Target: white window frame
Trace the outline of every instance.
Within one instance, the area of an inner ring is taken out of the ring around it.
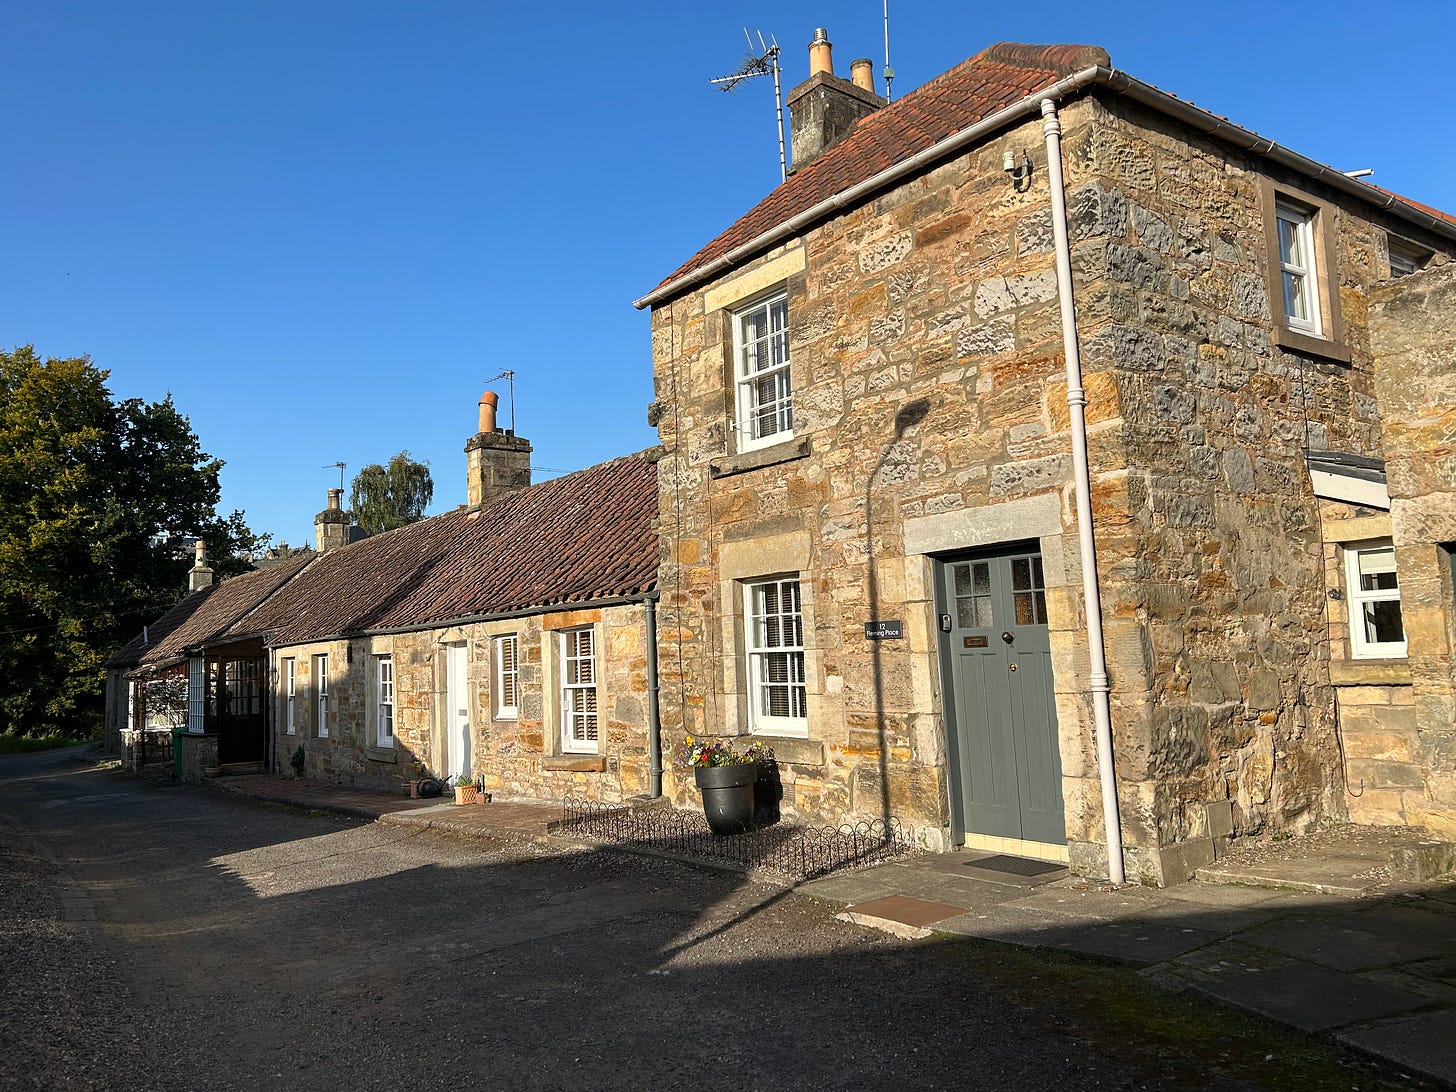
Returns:
[[[195,656],[188,659],[188,720],[187,729],[190,734],[202,734],[205,729],[207,694],[207,682],[205,664],[202,657]]]
[[[318,654],[313,657],[315,699],[315,730],[318,739],[329,739],[329,654]]]
[[[1385,539],[1343,545],[1350,648],[1351,657],[1355,659],[1379,659],[1402,658],[1407,657],[1407,642],[1404,636],[1404,623],[1402,618],[1402,639],[1398,641],[1370,641],[1366,635],[1364,621],[1364,609],[1367,604],[1382,602],[1400,603],[1401,596],[1391,540]],[[1396,588],[1366,590],[1361,587],[1360,558],[1362,554],[1391,553],[1391,567],[1388,571],[1397,574]]]
[[[600,722],[596,656],[597,642],[594,626],[559,631],[558,639],[560,676],[561,722],[562,751],[566,753],[596,754],[600,749]]]
[[[1275,243],[1280,270],[1279,284],[1281,305],[1285,324],[1289,329],[1317,337],[1323,337],[1318,259],[1315,237],[1316,211],[1280,198],[1276,203],[1275,220],[1277,237]],[[1296,314],[1297,308],[1291,304],[1289,286],[1293,281],[1303,289],[1302,295],[1308,314]],[[1291,229],[1289,244],[1287,248],[1284,227],[1287,223]]]
[[[294,658],[288,657],[283,659],[283,675],[285,698],[285,734],[289,736],[296,736],[296,663]]]
[[[743,582],[743,624],[749,727],[753,734],[808,737],[806,663],[803,635],[804,625],[801,582],[797,574]],[[773,689],[786,689],[788,705],[792,711],[796,704],[799,711],[784,715],[771,714],[770,695]],[[763,597],[770,587],[776,589],[779,609],[770,614],[766,608]],[[782,657],[782,680],[769,678],[776,657]],[[784,594],[791,589],[794,609],[783,610]],[[777,627],[767,624],[770,617],[778,620]]]
[[[499,635],[493,639],[495,672],[494,696],[495,700],[495,716],[499,719],[517,719],[519,715],[519,634]],[[506,665],[509,658],[509,669]],[[505,700],[508,695],[511,701]]]
[[[393,748],[395,744],[395,684],[392,654],[373,656],[374,702],[374,734],[375,746],[379,748]]]
[[[1393,236],[1388,236],[1388,261],[1391,279],[1409,275],[1424,268],[1431,258],[1431,252]]]
[[[732,314],[737,442],[738,451],[748,451],[783,442],[793,437],[792,388],[790,366],[787,291],[780,291]],[[781,394],[766,402],[762,400],[760,386],[765,381],[775,381]],[[766,333],[761,336],[749,336],[750,325],[756,318],[763,322]],[[780,362],[774,360],[775,348],[782,357]],[[765,351],[770,355],[766,362],[762,359]]]

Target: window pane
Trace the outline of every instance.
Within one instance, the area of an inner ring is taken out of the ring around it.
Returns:
[[[1398,587],[1393,546],[1377,549],[1360,551],[1357,556],[1357,565],[1360,576],[1360,582],[1362,590],[1394,589]]]
[[[1028,590],[1031,585],[1031,573],[1030,558],[1013,558],[1011,565],[1013,590],[1020,591]]]
[[[972,566],[974,590],[977,595],[989,595],[990,589],[989,563],[976,563]]]
[[[1386,600],[1363,604],[1363,616],[1367,642],[1374,643],[1396,643],[1404,640],[1400,600]]]
[[[969,565],[963,564],[953,566],[955,596],[960,597],[970,595],[972,591],[970,569]]]

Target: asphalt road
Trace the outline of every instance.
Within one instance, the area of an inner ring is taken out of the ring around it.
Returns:
[[[1129,1039],[1072,980],[1028,974],[1025,956],[978,942],[902,941],[837,921],[823,904],[728,876],[608,852],[496,846],[259,805],[205,789],[139,780],[95,768],[74,752],[0,758],[0,1086],[7,1088],[247,1088],[876,1089],[1249,1088],[1208,1061]]]

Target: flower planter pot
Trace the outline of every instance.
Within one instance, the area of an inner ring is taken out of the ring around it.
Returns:
[[[455,796],[455,802],[459,805],[476,803],[477,799],[477,788],[473,785],[467,786],[458,786],[454,788]]]
[[[702,796],[705,817],[711,830],[717,835],[729,835],[743,833],[752,829],[754,813],[754,786],[760,771],[759,764],[755,762],[713,767],[702,766],[694,767],[695,780]]]

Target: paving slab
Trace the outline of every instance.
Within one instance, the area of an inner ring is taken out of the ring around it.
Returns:
[[[1033,909],[1021,909],[1013,902],[989,905],[938,923],[936,929],[943,932],[1029,947],[1042,947],[1065,931],[1067,924],[1066,916]]]
[[[1340,1041],[1385,1059],[1393,1060],[1425,1076],[1449,1083],[1456,1077],[1456,1014],[1449,1010],[1416,1014],[1396,1019],[1344,1029],[1336,1035]]]
[[[1201,982],[1196,987],[1213,996],[1308,1031],[1319,1031],[1390,1016],[1428,1006],[1428,999],[1323,967],[1294,962],[1288,966]]]
[[[1219,940],[1220,934],[1207,930],[1132,920],[1065,927],[1043,940],[1043,945],[1143,965],[1161,963]]]
[[[929,936],[932,931],[929,926],[966,913],[968,908],[900,895],[894,895],[848,906],[838,917],[843,920],[889,932],[895,935],[917,939]]]
[[[1281,892],[1265,888],[1211,883],[1194,880],[1158,890],[1159,896],[1170,901],[1191,903],[1204,906],[1224,908],[1266,906],[1277,902],[1283,897]]]
[[[1355,971],[1440,957],[1449,954],[1456,945],[1456,923],[1444,916],[1404,907],[1394,907],[1342,915],[1290,916],[1248,930],[1242,934],[1246,941],[1339,970]]]
[[[1061,886],[1049,889],[1042,889],[1017,900],[1017,906],[1065,915],[1079,921],[1104,921],[1110,919],[1141,918],[1165,904],[1146,889],[1132,888],[1122,890],[1078,889]]]

